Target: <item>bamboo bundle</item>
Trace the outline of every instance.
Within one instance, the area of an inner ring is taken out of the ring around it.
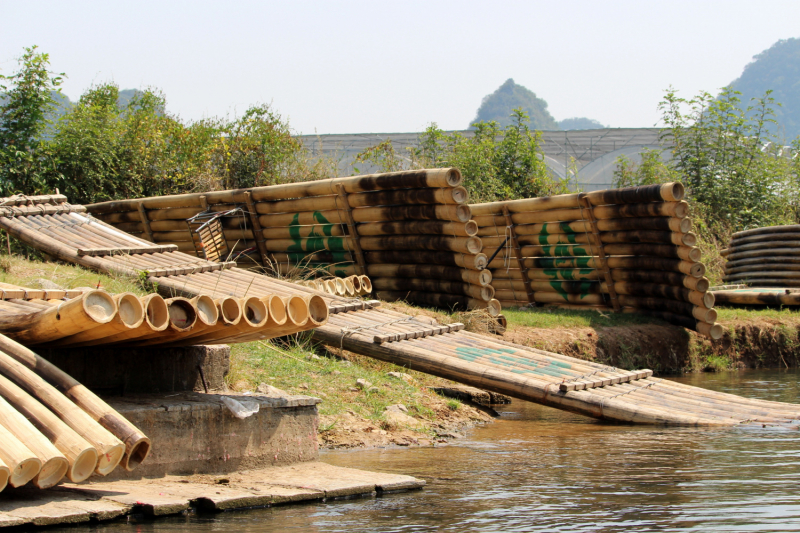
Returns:
[[[734,233],[728,248],[720,252],[726,259],[724,281],[730,283],[744,283],[753,287],[800,287],[800,225],[787,225],[760,228]],[[780,305],[781,300],[786,301],[785,305],[797,305],[792,297],[780,298],[778,294],[760,293],[745,296],[739,293],[727,295],[724,303],[740,303],[752,305]]]
[[[480,272],[485,266],[477,224],[470,220],[467,191],[461,185],[461,173],[456,169],[434,169],[334,179],[240,190],[110,202],[88,206],[89,211],[105,222],[158,243],[176,244],[178,251],[202,253],[185,221],[200,212],[219,213],[246,206],[246,210],[222,220],[223,242],[238,258],[240,264],[260,263],[284,275],[306,275],[310,272],[341,277],[369,274],[369,266],[386,264],[403,266],[438,265]],[[413,285],[423,278],[406,276],[402,286],[412,288],[414,294],[426,291],[455,296],[454,302],[472,298],[489,302],[491,296],[484,283],[475,283],[476,274],[464,274],[459,284],[452,270],[432,269],[424,284]],[[379,268],[371,276],[376,284],[384,275]],[[381,287],[387,287],[388,281],[382,280]]]
[[[800,306],[800,290],[760,288],[751,288],[729,289],[717,290],[716,287],[713,293],[717,302],[721,304],[744,305],[795,306]]]
[[[478,224],[484,254],[493,258],[488,264],[496,297],[503,305],[519,306],[533,304],[594,308],[603,307],[619,310],[624,306],[646,310],[661,310],[687,318],[679,324],[701,332],[720,333],[719,328],[711,328],[717,315],[713,310],[714,298],[709,293],[696,236],[692,233],[687,204],[683,200],[683,186],[677,182],[668,184],[472,205],[473,220]]]

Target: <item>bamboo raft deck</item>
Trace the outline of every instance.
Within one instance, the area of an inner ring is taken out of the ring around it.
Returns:
[[[456,325],[443,325],[382,308],[379,302],[339,296],[272,278],[255,272],[226,265],[211,270],[203,268],[209,262],[171,251],[160,251],[139,255],[111,255],[98,259],[94,256],[77,254],[76,244],[67,237],[55,235],[44,241],[39,232],[25,233],[0,216],[0,227],[8,228],[26,242],[60,258],[99,270],[139,275],[127,258],[135,257],[141,266],[152,265],[146,258],[162,258],[161,268],[173,269],[175,264],[193,259],[193,266],[185,273],[172,272],[169,276],[156,276],[151,269],[144,269],[163,291],[186,296],[208,295],[213,298],[302,295],[307,298],[318,298],[327,305],[327,321],[313,328],[313,339],[336,349],[343,349],[488,390],[600,419],[641,424],[685,426],[736,426],[748,424],[790,426],[800,424],[800,405],[756,400],[697,388],[653,377],[649,370],[627,371],[502,341],[498,339],[465,331]]]

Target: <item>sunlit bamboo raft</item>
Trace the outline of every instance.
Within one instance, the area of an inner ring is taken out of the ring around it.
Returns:
[[[300,296],[296,285],[288,284],[279,297],[272,294],[246,295],[240,298],[211,298],[200,289],[191,300],[166,292],[167,300],[157,295],[139,298],[132,294],[111,296],[102,291],[90,291],[74,298],[0,301],[0,329],[26,345],[91,346],[104,344],[151,345],[184,345],[191,339],[193,344],[225,342],[237,342],[240,337],[256,336],[265,339],[308,330],[326,321],[327,311],[316,298]],[[68,204],[64,196],[53,196],[0,199],[0,226],[24,242],[54,257],[106,273],[122,275],[137,279],[146,278],[161,288],[168,288],[167,278],[179,276],[201,289],[208,280],[205,274],[233,269],[235,262],[210,261],[178,252],[173,245],[159,245],[131,236],[87,215],[83,207]],[[26,321],[15,318],[12,312],[30,315]],[[14,203],[6,207],[3,202]]]
[[[800,225],[785,225],[751,229],[733,234],[729,247],[720,251],[721,255],[726,258],[724,280],[728,283],[744,283],[752,287],[770,287],[781,288],[800,287]],[[789,302],[793,298],[783,298]]]
[[[708,280],[703,277],[705,270],[688,215],[688,204],[683,201],[683,186],[679,183],[666,184],[471,205],[473,220],[478,224],[484,254],[488,256],[495,296],[504,307],[535,305],[622,311],[646,314],[686,327],[713,338],[720,338],[723,330],[716,322],[713,294],[708,292]]]
[[[150,450],[150,440],[137,428],[102,400],[62,371],[24,346],[0,334],[0,492],[7,486],[20,487],[29,482],[41,489],[53,487],[65,478],[73,482],[80,482],[94,474],[107,475],[120,465],[127,470],[132,470],[147,458]]]
[[[86,206],[93,215],[119,229],[160,245],[174,245],[180,251],[213,260],[228,256],[245,268],[259,264],[280,274],[338,276],[369,275],[377,295],[386,300],[404,299],[418,304],[466,308],[487,308],[496,316],[501,307],[494,298],[490,272],[482,271],[486,265],[475,223],[470,221],[467,191],[461,186],[462,178],[458,169],[448,168],[359,176],[246,189],[107,202]],[[197,237],[201,233],[207,237],[204,243]],[[213,225],[217,236],[210,234]]]
[[[311,338],[334,349],[343,349],[514,397],[607,420],[644,424],[693,426],[788,425],[800,423],[800,406],[748,399],[696,388],[656,378],[648,370],[628,371],[517,345],[465,331],[460,324],[440,324],[424,317],[414,317],[382,308],[380,302],[346,297],[275,279],[256,272],[232,267],[201,272],[187,273],[155,278],[166,289],[179,296],[189,298],[204,295],[214,298],[251,298],[258,300],[268,296],[314,302],[307,310],[317,323]],[[260,336],[234,332],[231,337],[238,340],[257,340]],[[288,314],[293,307],[290,303],[286,308]],[[91,267],[100,269],[95,262]]]

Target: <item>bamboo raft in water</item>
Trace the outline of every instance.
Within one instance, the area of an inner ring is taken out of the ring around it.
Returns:
[[[471,211],[484,247],[483,253],[492,258],[489,263],[496,298],[504,307],[534,305],[560,306],[573,309],[595,308],[647,314],[696,331],[712,338],[721,338],[722,328],[715,323],[714,296],[709,293],[696,236],[692,233],[687,204],[683,200],[683,186],[677,182],[668,184],[471,205]]]

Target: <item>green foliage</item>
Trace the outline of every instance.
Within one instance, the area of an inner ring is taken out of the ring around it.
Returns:
[[[792,218],[790,200],[793,179],[791,175],[792,159],[797,154],[787,154],[768,130],[768,125],[773,124],[776,104],[769,91],[746,107],[742,107],[738,92],[728,87],[716,98],[704,92],[689,100],[678,97],[675,91],[670,88],[659,106],[666,127],[662,138],[673,145],[673,169],[681,175],[692,199],[705,208],[710,219],[725,223],[736,229],[741,229],[790,222]]]
[[[790,139],[800,135],[800,65],[800,39],[792,38],[776,42],[773,46],[754,57],[754,61],[748,64],[739,78],[731,83],[732,87],[741,92],[743,99],[757,98],[768,90],[772,90],[772,96],[783,104],[781,108],[775,110],[778,128],[769,124],[771,130]]]
[[[596,120],[583,117],[566,118],[558,122],[559,128],[563,130],[575,130],[598,129],[606,128],[606,126]]]
[[[623,155],[618,157],[616,161],[616,169],[614,170],[613,187],[616,188],[663,183],[673,181],[679,181],[679,175],[661,158],[661,150],[644,148],[641,154],[641,162],[637,164],[629,158]]]
[[[48,116],[54,111],[56,100],[53,95],[58,93],[63,74],[54,74],[48,70],[49,62],[49,54],[37,53],[37,46],[26,48],[20,60],[20,70],[9,76],[0,75],[0,90],[7,91],[0,105],[0,194],[5,195],[32,190],[40,188],[44,180],[43,173],[49,162],[46,154],[38,152],[42,137],[48,125]],[[10,89],[5,83],[11,83]]]
[[[409,148],[409,157],[405,158],[398,154],[389,140],[364,150],[356,156],[356,162],[367,162],[375,166],[383,173],[411,168],[429,168],[458,167],[464,177],[464,186],[468,189],[472,202],[553,195],[568,192],[566,182],[555,180],[551,177],[546,166],[540,146],[541,141],[540,134],[529,127],[527,114],[522,109],[515,109],[511,116],[511,123],[502,130],[496,121],[473,123],[474,135],[464,135],[458,132],[446,133],[433,123],[420,135],[417,147]]]
[[[494,121],[503,128],[513,124],[513,111],[518,108],[522,109],[531,120],[531,127],[536,130],[559,130],[558,125],[547,109],[547,102],[539,98],[530,90],[520,85],[515,84],[514,79],[508,79],[493,93],[483,98],[473,123],[486,123]],[[472,129],[476,126],[472,124]]]

